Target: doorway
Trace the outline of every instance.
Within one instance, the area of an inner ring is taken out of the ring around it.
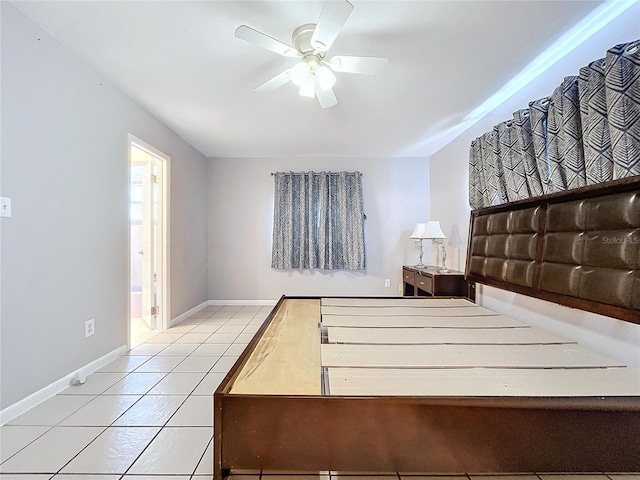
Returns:
[[[129,344],[132,349],[168,327],[168,274],[168,224],[167,220],[168,174],[168,165],[169,157],[146,143],[130,135],[129,140],[129,241],[130,263],[129,302]]]

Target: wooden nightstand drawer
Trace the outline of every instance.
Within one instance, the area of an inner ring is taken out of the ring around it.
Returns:
[[[411,285],[415,285],[415,273],[406,269],[403,269],[403,279],[404,283]]]
[[[433,277],[427,277],[419,274],[415,276],[415,287],[420,290],[424,291],[428,293],[433,294]]]

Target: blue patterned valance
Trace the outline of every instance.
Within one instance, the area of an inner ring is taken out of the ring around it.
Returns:
[[[623,178],[640,175],[640,39],[633,42],[618,45],[608,50],[605,58],[597,60],[580,69],[579,75],[566,77],[550,96],[530,102],[528,108],[514,112],[512,120],[500,123],[471,143],[469,158],[469,199],[472,209],[485,207]]]

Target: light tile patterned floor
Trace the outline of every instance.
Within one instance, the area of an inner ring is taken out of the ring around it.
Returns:
[[[88,377],[85,385],[68,388],[0,428],[0,476],[2,480],[187,480],[208,480],[212,478],[213,458],[212,429],[213,393],[246,345],[251,339],[272,308],[256,306],[211,306],[165,332],[157,335]],[[543,474],[484,476],[480,475],[424,476],[399,474],[361,475],[327,472],[314,475],[280,474],[276,472],[234,472],[234,480],[640,480],[640,474],[553,475]]]
[[[201,311],[177,326],[157,335],[88,377],[85,385],[68,388],[0,428],[0,477],[4,480],[66,479],[83,480],[211,480],[213,465],[213,393],[226,374],[271,310],[272,306],[211,306]]]

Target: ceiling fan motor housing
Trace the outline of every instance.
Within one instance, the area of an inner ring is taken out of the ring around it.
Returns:
[[[315,53],[316,55],[320,54],[324,57],[319,48],[322,45],[316,46],[312,46],[311,40],[317,24],[304,24],[294,30],[292,37],[292,41],[298,52],[301,57]]]
[[[317,24],[305,24],[295,29],[292,35],[292,40],[300,58],[302,63],[295,66],[292,70],[291,78],[296,85],[301,85],[307,78],[311,81],[316,72],[324,60],[325,53],[319,51],[311,45],[311,39]]]

